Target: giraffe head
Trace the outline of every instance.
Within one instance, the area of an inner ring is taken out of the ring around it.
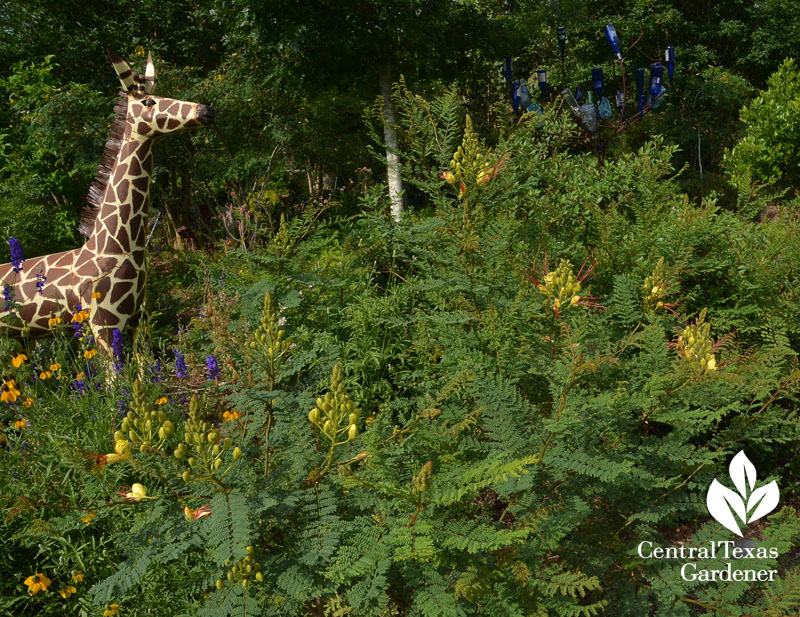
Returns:
[[[155,96],[153,94],[157,80],[155,68],[149,53],[145,75],[134,73],[124,60],[109,50],[108,55],[121,83],[123,93],[127,95],[127,112],[125,138],[148,139],[210,124],[215,116],[213,110],[206,105]]]

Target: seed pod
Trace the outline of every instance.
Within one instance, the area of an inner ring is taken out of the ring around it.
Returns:
[[[215,444],[212,449],[212,453],[214,456],[218,456],[220,453],[222,449],[221,448],[218,444]]]
[[[224,589],[225,586],[223,581],[220,579],[219,578],[216,582],[216,587],[219,591],[220,590]]]
[[[234,460],[239,460],[242,456],[242,451],[239,446],[235,447],[232,454]]]
[[[350,413],[349,418],[348,416],[348,421],[350,424],[354,424],[357,420],[358,418],[358,414],[354,413]]]
[[[330,420],[326,420],[323,426],[323,433],[328,434],[329,434],[331,428],[331,424]]]
[[[246,589],[249,583],[249,580],[245,578],[241,581],[242,587]]]
[[[191,480],[191,474],[189,470],[185,470],[182,475],[182,479],[187,483]]]
[[[166,420],[166,413],[162,410],[160,410],[157,414],[157,418],[159,423],[164,423]]]
[[[158,431],[158,435],[160,440],[162,441],[166,440],[167,436],[165,429],[162,426]]]
[[[195,466],[195,465],[197,461],[195,457],[193,456],[192,455],[187,461],[190,466]]]
[[[256,341],[251,341],[249,344],[250,349],[252,350],[256,350],[258,346]]]
[[[234,581],[235,577],[233,571],[229,571],[227,575],[228,580],[232,582]]]
[[[174,425],[170,420],[166,420],[163,424],[163,428],[168,436],[171,436],[174,432]]]
[[[308,417],[309,421],[313,423],[317,423],[319,420],[319,409],[315,407],[309,413]]]
[[[114,434],[114,438],[115,442],[125,440],[125,437],[121,430],[117,430]]]
[[[173,453],[176,459],[182,459],[184,455],[183,451],[179,448],[176,448]]]
[[[257,572],[255,575],[255,580],[258,582],[263,582],[263,580],[264,578],[262,573],[261,572]]]
[[[215,469],[218,470],[220,469],[223,464],[223,463],[222,459],[219,459],[219,458],[215,460],[214,465]]]
[[[227,449],[231,447],[232,443],[232,442],[231,438],[228,437],[227,439],[226,437],[223,443],[223,449]]]
[[[254,546],[251,545],[246,547],[246,552],[247,550],[248,555],[250,555],[254,554],[255,550]]]
[[[355,438],[357,435],[357,429],[356,424],[351,424],[348,431],[348,438],[351,439]]]

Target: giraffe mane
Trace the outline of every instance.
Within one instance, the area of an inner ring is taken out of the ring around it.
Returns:
[[[126,93],[120,92],[114,107],[114,118],[111,125],[108,138],[94,179],[85,198],[86,204],[82,211],[78,230],[83,236],[88,238],[92,233],[95,221],[101,209],[106,188],[118,154],[121,148],[126,126],[128,98]]]

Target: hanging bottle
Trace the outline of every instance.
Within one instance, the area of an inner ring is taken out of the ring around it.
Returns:
[[[604,27],[604,33],[607,41],[609,45],[619,61],[623,60],[620,48],[619,39],[613,24],[609,24]]]
[[[604,89],[604,85],[603,72],[601,67],[596,67],[592,69],[592,85],[595,93],[598,98],[599,99],[603,97]]]
[[[650,71],[649,94],[654,99],[660,95],[661,91],[664,69],[664,67],[658,62],[651,64]]]
[[[574,115],[580,117],[580,106],[569,88],[565,88],[562,92],[562,96],[565,103],[570,109]]]
[[[537,74],[538,84],[541,94],[543,97],[546,95],[547,85],[547,81],[546,70],[542,68],[537,70]]]
[[[623,90],[618,90],[616,93],[616,104],[618,112],[621,118],[624,118],[625,114],[625,94]]]
[[[675,53],[674,46],[668,46],[665,51],[665,60],[671,88],[673,85],[673,78],[675,67]]]
[[[562,64],[565,60],[565,42],[566,38],[565,31],[565,26],[557,26],[557,38]]]

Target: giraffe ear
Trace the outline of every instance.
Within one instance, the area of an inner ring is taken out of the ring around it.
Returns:
[[[148,52],[147,64],[146,68],[144,89],[147,94],[152,94],[155,88],[156,80],[157,82],[156,74],[156,70],[154,65],[152,59],[150,52]]]
[[[112,64],[114,69],[117,74],[122,86],[122,90],[126,92],[130,91],[134,83],[134,75],[128,64],[120,57],[110,50],[107,50],[107,55]]]

